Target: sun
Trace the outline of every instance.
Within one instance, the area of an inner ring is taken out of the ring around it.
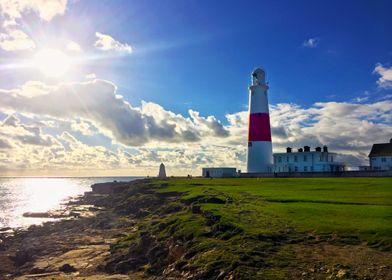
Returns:
[[[45,76],[50,77],[60,77],[65,75],[69,69],[71,65],[71,59],[63,52],[59,50],[53,49],[42,49],[36,53],[33,59],[33,63],[34,67],[40,70]]]

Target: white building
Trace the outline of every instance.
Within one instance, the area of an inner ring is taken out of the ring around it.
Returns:
[[[373,170],[392,170],[392,140],[391,138],[389,143],[387,143],[373,144],[371,151],[369,155],[370,169]]]
[[[224,167],[218,167],[216,168],[202,168],[202,176],[208,178],[222,178],[237,177],[237,173],[236,168]]]
[[[325,145],[323,148],[319,147],[316,148],[315,151],[310,151],[310,146],[306,146],[303,148],[298,149],[298,152],[292,152],[292,148],[288,147],[285,153],[273,153],[274,163],[274,171],[278,173],[283,172],[333,172],[344,171],[345,167],[342,162],[337,162],[336,159],[337,154],[328,152],[328,149]]]

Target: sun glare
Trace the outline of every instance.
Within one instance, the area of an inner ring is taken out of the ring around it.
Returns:
[[[53,49],[42,49],[34,55],[33,63],[34,67],[38,68],[45,76],[50,77],[60,77],[64,75],[69,69],[71,64],[71,60],[66,54],[59,50]]]

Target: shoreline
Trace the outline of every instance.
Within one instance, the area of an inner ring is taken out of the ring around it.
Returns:
[[[75,177],[59,176],[9,176],[7,177],[0,177],[0,192],[5,191],[5,195],[0,199],[0,203],[4,202],[1,208],[0,223],[0,235],[6,231],[10,232],[10,228],[13,230],[21,230],[26,229],[31,225],[39,225],[45,222],[68,218],[69,214],[65,213],[70,202],[83,196],[85,192],[91,191],[91,186],[95,183],[118,181],[116,182],[126,182],[144,178],[137,176],[116,176],[112,177],[94,176]],[[40,185],[45,184],[54,186],[49,191],[53,193],[40,193]],[[64,185],[65,189],[58,192],[57,189],[60,185]],[[49,204],[49,206],[40,207],[40,198],[44,204]],[[55,202],[50,202],[52,194]],[[32,196],[22,195],[30,192]],[[57,198],[61,192],[60,199]],[[40,197],[45,195],[45,199]],[[47,200],[46,195],[49,196]]]
[[[57,208],[48,212],[24,213],[24,217],[43,218],[50,218],[54,220],[37,224],[33,224],[27,227],[4,227],[5,231],[0,234],[0,279],[54,279],[76,279],[82,270],[86,270],[86,267],[76,265],[84,256],[103,257],[107,255],[109,250],[113,233],[109,230],[105,232],[106,227],[104,217],[96,218],[100,213],[105,211],[103,207],[95,205],[102,199],[111,194],[113,190],[123,186],[129,187],[134,181],[128,182],[109,182],[90,185],[91,190],[75,197],[71,197]],[[110,275],[96,268],[92,270],[88,268],[82,279],[112,279]],[[66,251],[70,252],[75,251],[75,256],[62,256]],[[119,279],[130,279],[128,275],[118,275]],[[44,260],[53,259],[45,263],[37,263],[38,259]],[[119,228],[113,232],[121,233],[126,228]],[[83,248],[81,254],[77,254],[79,249]],[[51,252],[50,248],[58,247]],[[64,262],[74,263],[71,265]],[[85,232],[81,232],[84,228]]]

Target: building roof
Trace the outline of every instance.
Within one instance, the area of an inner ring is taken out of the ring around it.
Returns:
[[[286,153],[288,152],[274,153],[272,154],[275,155],[280,155],[278,156],[285,155],[300,155],[304,154],[305,155],[310,154],[314,153],[312,154],[322,154],[337,155],[337,153],[331,152],[315,151],[311,151],[307,152],[303,151],[304,152],[293,151],[295,152]]]
[[[369,155],[369,157],[388,156],[392,156],[392,142],[388,143],[375,144],[373,145],[371,151]]]

